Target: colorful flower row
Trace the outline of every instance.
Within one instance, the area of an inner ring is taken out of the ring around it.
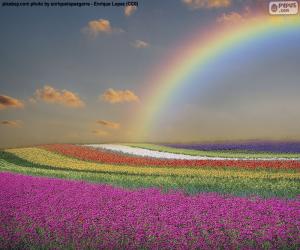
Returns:
[[[108,150],[119,153],[127,154],[136,156],[147,157],[164,159],[183,160],[206,160],[210,158],[203,156],[194,156],[182,154],[177,154],[152,150],[142,148],[132,147],[124,145],[116,144],[87,144],[83,146],[94,148],[97,149],[101,149]],[[224,160],[221,158],[212,158],[212,160],[216,159],[217,160]]]
[[[52,145],[46,145],[42,147],[42,148],[65,155],[88,161],[92,161],[109,164],[125,165],[136,166],[144,166],[167,167],[186,167],[190,168],[199,167],[215,167],[238,168],[256,169],[257,168],[282,169],[300,169],[300,161],[284,160],[277,160],[267,161],[255,160],[257,161],[249,160],[212,160],[185,160],[163,159],[159,159],[148,157],[144,157],[124,154],[116,152],[102,150],[98,150],[91,148],[81,146],[66,144],[54,144]]]
[[[17,149],[11,149],[6,151],[12,153],[21,158],[36,164],[43,164],[59,168],[68,169],[96,171],[108,172],[124,174],[146,175],[175,176],[195,176],[219,178],[237,178],[260,179],[295,179],[300,180],[300,172],[295,173],[283,172],[258,171],[242,170],[232,170],[232,171],[219,168],[220,169],[192,168],[170,168],[148,167],[143,168],[139,167],[120,165],[119,166],[89,162],[54,153],[41,148],[21,148]]]
[[[95,148],[98,149],[102,149],[109,150],[126,154],[134,155],[138,156],[155,158],[168,159],[191,160],[226,160],[229,158],[232,160],[257,160],[254,155],[248,154],[243,157],[238,157],[238,158],[233,156],[229,157],[229,156],[225,157],[215,156],[205,156],[205,153],[201,156],[194,155],[190,155],[179,153],[166,152],[157,150],[138,147],[134,147],[125,145],[115,144],[88,144],[84,146]],[[262,160],[296,160],[291,158],[283,158],[277,157],[271,158],[269,154],[268,157],[264,158],[260,156],[259,159]],[[297,160],[300,160],[298,157]]]
[[[274,152],[276,153],[268,152],[264,152],[242,151],[227,150],[221,151],[211,151],[192,149],[182,147],[182,148],[163,145],[154,144],[140,143],[128,143],[123,145],[139,148],[158,151],[171,153],[182,154],[193,156],[202,156],[213,157],[236,158],[247,158],[251,159],[252,158],[256,159],[261,158],[272,159],[289,159],[300,160],[300,153],[282,153]]]
[[[300,210],[300,203],[299,198],[292,200],[270,199],[223,196],[212,193],[187,196],[180,192],[162,193],[157,189],[146,189],[131,191],[104,185],[98,185],[81,182],[37,177],[31,177],[8,173],[0,173],[0,249],[36,248],[44,249],[184,249],[297,249],[300,245],[299,232],[300,222],[299,218]]]
[[[10,153],[2,152],[0,162],[0,171],[7,171],[21,173],[29,175],[57,177],[60,178],[81,180],[100,183],[105,183],[130,188],[135,188],[158,187],[164,190],[181,190],[187,193],[192,194],[207,192],[216,192],[224,194],[229,194],[241,196],[257,195],[263,197],[274,197],[295,198],[300,192],[299,180],[291,179],[270,179],[232,178],[228,176],[215,178],[206,176],[190,176],[158,175],[142,175],[122,174],[110,172],[104,172],[53,167],[41,164],[35,164],[20,158]]]
[[[225,143],[214,143],[192,144],[162,144],[169,147],[185,149],[201,150],[210,151],[215,151],[217,150],[222,151],[226,150],[235,151],[245,151],[260,152],[283,153],[300,153],[300,142],[279,142],[256,141],[252,142],[247,142]]]

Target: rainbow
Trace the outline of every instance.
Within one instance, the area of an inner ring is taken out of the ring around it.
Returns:
[[[215,60],[220,58],[227,53],[233,53],[235,47],[247,42],[247,46],[259,40],[264,40],[276,35],[288,32],[294,32],[300,29],[300,16],[281,17],[261,16],[255,16],[244,21],[236,25],[226,25],[216,24],[205,32],[198,35],[194,35],[184,43],[183,47],[181,43],[181,48],[174,51],[161,66],[149,75],[149,81],[146,81],[146,86],[149,86],[145,93],[148,93],[141,106],[140,114],[138,120],[134,119],[134,124],[135,130],[138,135],[139,139],[147,139],[154,125],[157,118],[163,108],[173,95],[172,95],[178,87],[188,83],[189,76],[196,72],[205,72],[207,65]]]

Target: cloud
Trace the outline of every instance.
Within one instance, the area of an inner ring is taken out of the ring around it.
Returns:
[[[219,17],[217,18],[217,22],[220,23],[239,23],[244,21],[244,17],[240,14],[236,12],[231,12],[227,14],[225,13],[224,13]]]
[[[0,121],[0,123],[1,125],[11,127],[18,128],[22,126],[22,121],[18,120],[4,120]]]
[[[102,33],[106,34],[119,33],[124,32],[123,30],[119,28],[115,28],[111,26],[110,21],[105,19],[99,19],[97,20],[93,20],[89,22],[88,22],[87,26],[82,29],[83,32],[86,33],[92,37],[96,37],[100,34]]]
[[[31,97],[27,100],[32,104],[36,104],[37,102],[37,100],[33,97]]]
[[[23,108],[24,106],[23,102],[19,100],[9,96],[4,95],[0,95],[0,110],[5,109],[9,107],[16,108]]]
[[[92,133],[96,135],[96,136],[103,137],[107,136],[110,134],[108,132],[100,129],[94,129],[96,130],[92,130]]]
[[[42,89],[37,89],[35,93],[35,99],[41,100],[48,103],[57,103],[68,107],[77,108],[83,107],[86,105],[85,104],[80,98],[77,94],[67,90],[58,90],[53,88],[53,87],[47,85]],[[32,103],[33,98],[30,98]]]
[[[128,90],[115,90],[111,88],[108,88],[100,97],[101,99],[107,102],[112,103],[132,102],[137,102],[139,101],[139,97],[132,91]]]
[[[118,129],[120,128],[120,124],[119,123],[111,122],[113,121],[102,120],[98,120],[95,122],[98,122],[96,123],[106,127],[114,129]]]
[[[181,1],[189,7],[189,8],[193,10],[203,8],[209,9],[212,8],[220,8],[227,7],[231,5],[231,0],[183,0]]]
[[[228,13],[223,13],[219,18],[218,16],[217,21],[218,23],[231,24],[238,24],[244,22],[251,17],[251,13],[249,8],[247,7],[246,7],[243,13],[231,12],[227,14]]]
[[[134,40],[136,41],[132,43],[132,46],[136,48],[145,48],[149,47],[149,44],[147,42],[140,40]]]
[[[137,7],[135,6],[127,6],[124,8],[124,12],[125,16],[131,16],[137,9]]]

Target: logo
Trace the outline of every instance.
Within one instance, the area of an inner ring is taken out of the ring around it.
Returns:
[[[299,9],[298,1],[271,1],[269,4],[269,13],[272,15],[294,15],[298,14],[298,7]]]
[[[274,14],[275,11],[276,13],[278,9],[277,4],[273,3],[271,6],[271,10]]]

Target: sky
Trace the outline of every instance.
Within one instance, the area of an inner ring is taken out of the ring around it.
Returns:
[[[175,53],[179,53],[195,35],[205,38],[208,27],[217,27],[225,23],[234,26],[261,13],[268,15],[266,1],[258,0],[138,0],[138,7],[17,7],[0,7],[0,148],[51,143],[89,143],[139,141],[164,142],[194,142],[224,140],[300,140],[300,70],[300,29],[281,36],[276,36],[252,43],[248,46],[246,42],[206,65],[205,70],[195,72],[172,93],[155,118],[150,129],[143,131],[144,137],[140,137],[136,130],[142,130],[144,125],[140,123],[146,115],[149,94],[160,83],[155,81],[158,75],[168,74],[164,69]]]

